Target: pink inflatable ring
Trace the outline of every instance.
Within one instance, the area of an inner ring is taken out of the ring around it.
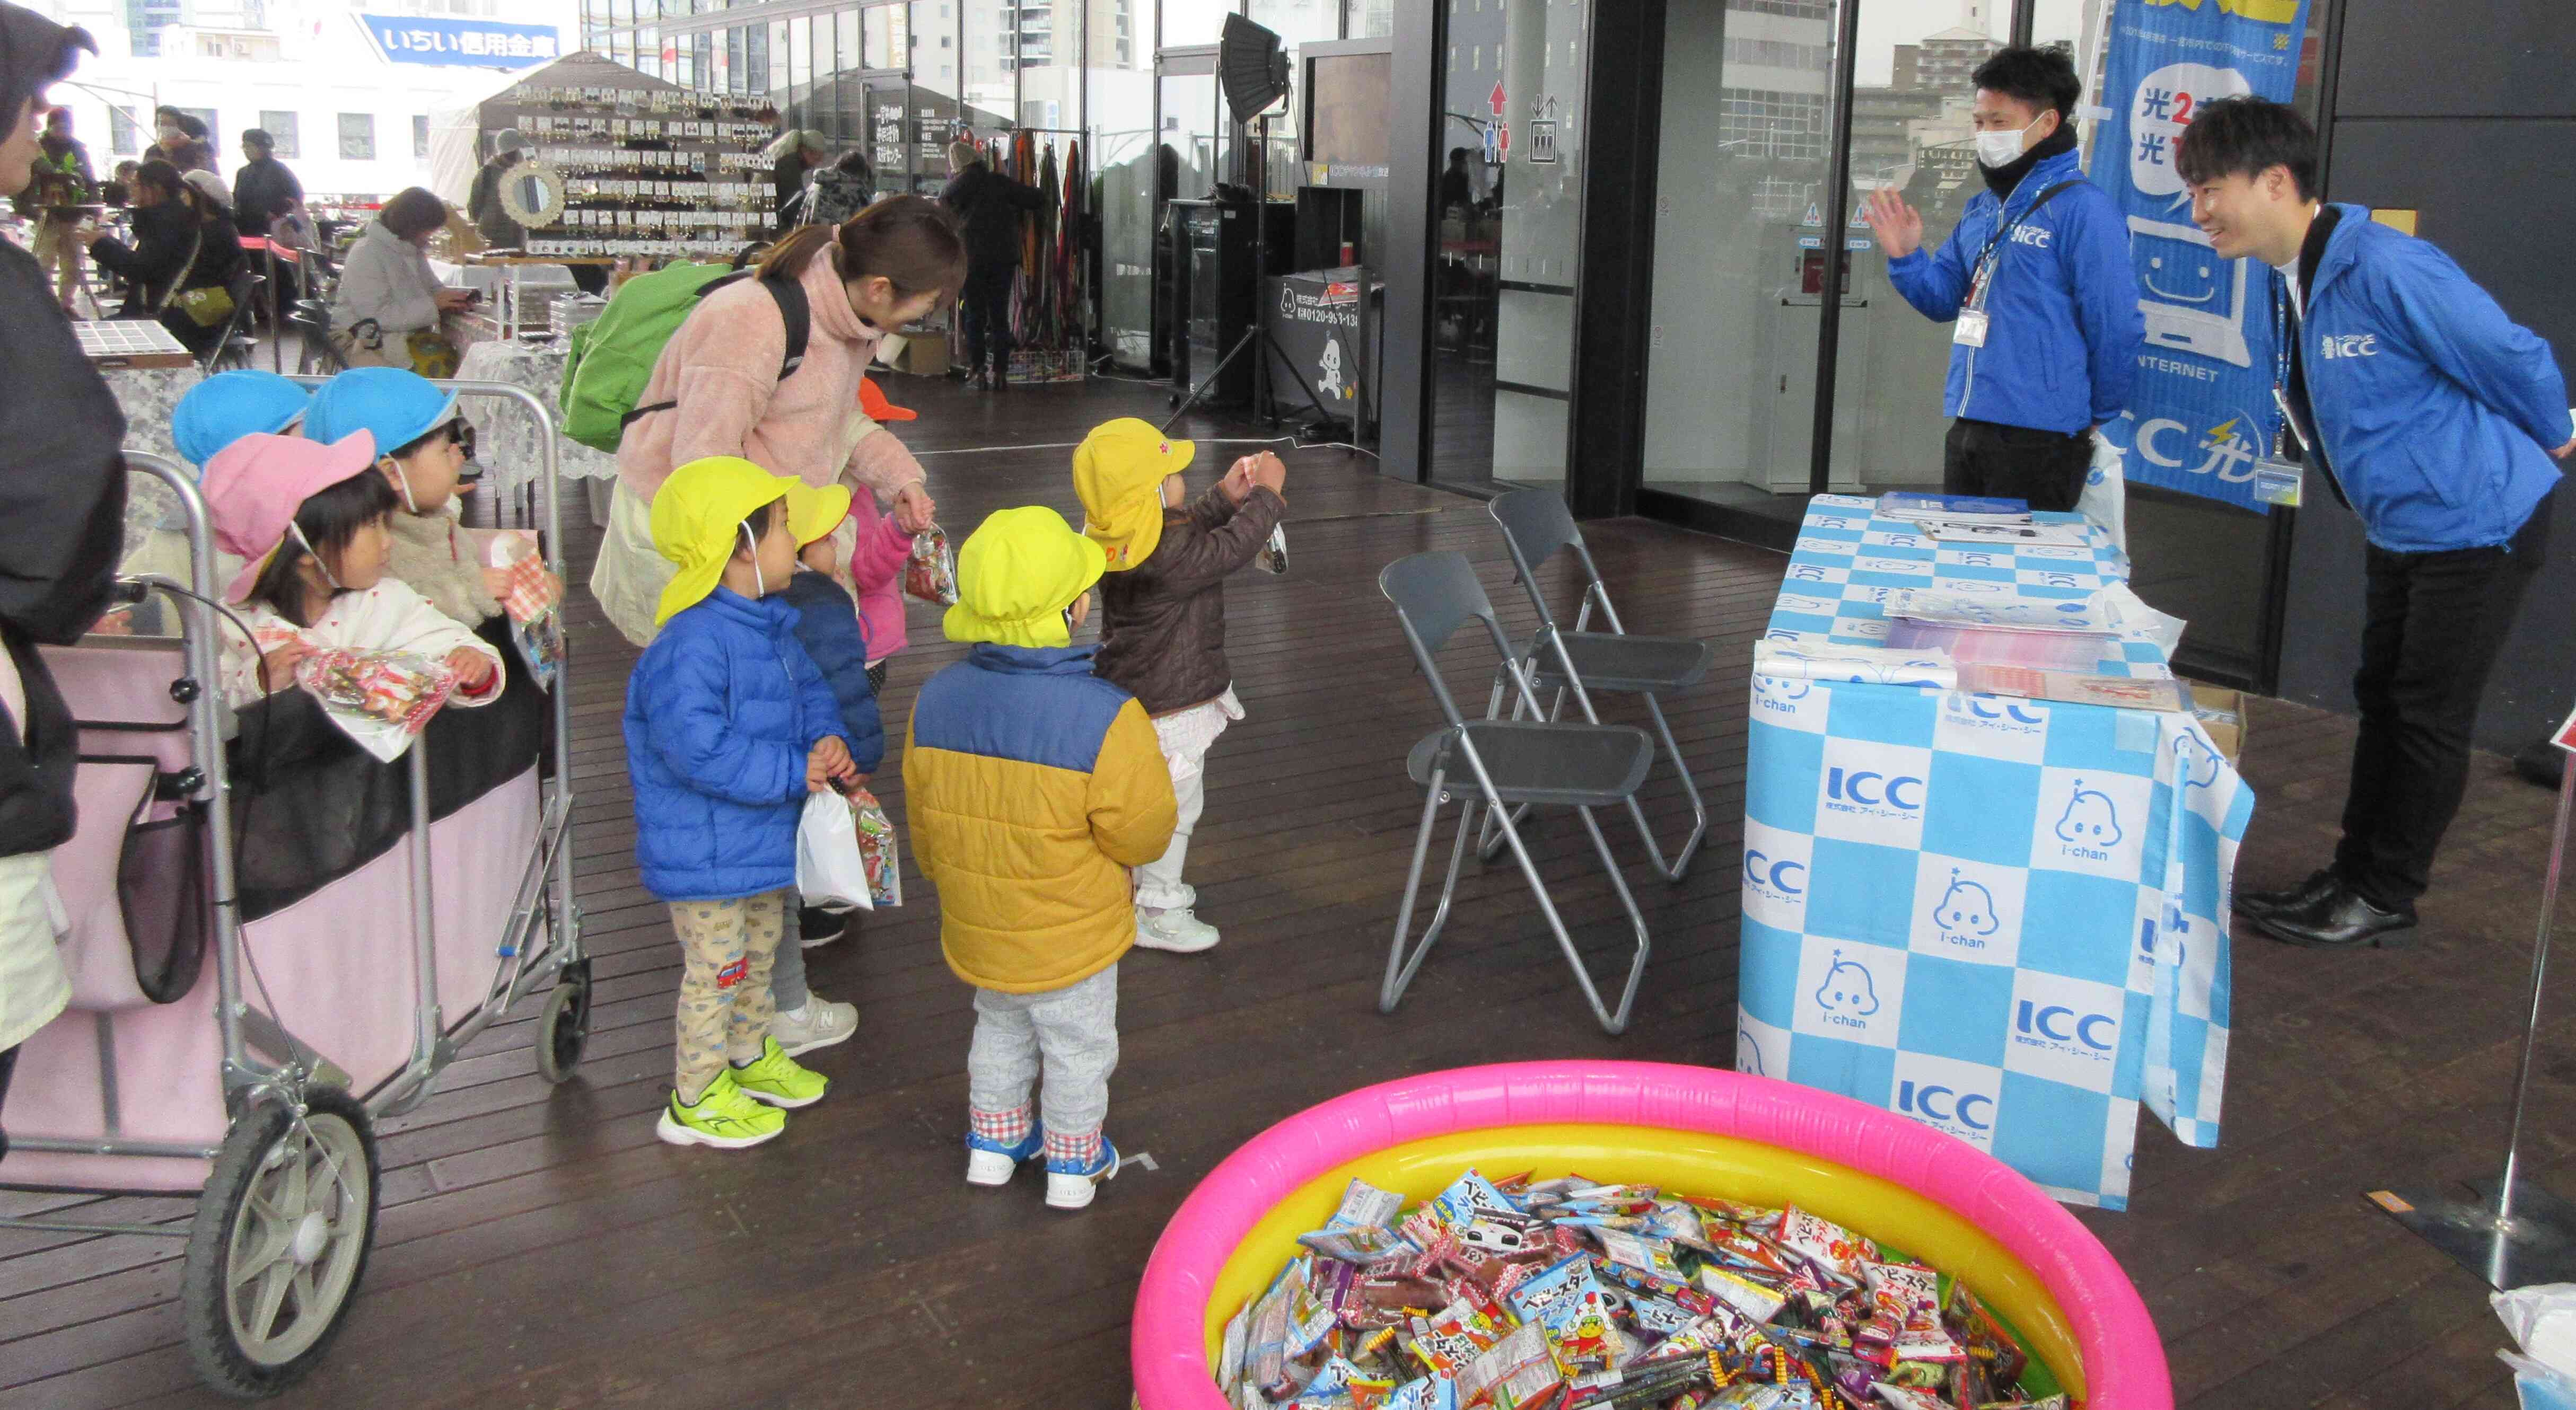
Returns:
[[[1284,1119],[1235,1152],[1192,1191],[1159,1239],[1143,1274],[1132,1322],[1132,1364],[1138,1410],[1229,1410],[1211,1372],[1227,1320],[1296,1253],[1295,1235],[1323,1226],[1353,1177],[1417,1200],[1435,1193],[1470,1164],[1497,1174],[1534,1170],[1541,1179],[1572,1172],[1772,1205],[1796,1203],[1960,1277],[2020,1338],[2050,1379],[2090,1410],[2173,1410],[2172,1386],[2160,1339],[2135,1289],[2111,1255],[2073,1216],[2024,1177],[1962,1142],[1888,1112],[1776,1080],[1693,1066],[1615,1061],[1562,1061],[1494,1065],[1429,1073],[1355,1091]]]

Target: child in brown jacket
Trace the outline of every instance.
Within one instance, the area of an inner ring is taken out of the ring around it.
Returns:
[[[1100,585],[1103,606],[1102,643],[1095,660],[1095,674],[1132,693],[1153,721],[1178,803],[1178,823],[1161,858],[1136,868],[1137,946],[1189,954],[1215,946],[1219,931],[1194,915],[1195,891],[1181,879],[1190,836],[1204,805],[1204,755],[1230,723],[1243,717],[1225,652],[1224,578],[1252,562],[1284,515],[1284,463],[1268,452],[1237,461],[1217,487],[1187,505],[1181,473],[1194,459],[1193,443],[1169,440],[1148,422],[1126,417],[1095,428],[1074,454],[1074,482],[1087,514],[1084,534],[1101,544],[1109,561]]]

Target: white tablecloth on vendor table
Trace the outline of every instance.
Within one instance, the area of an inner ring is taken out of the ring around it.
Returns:
[[[495,491],[511,494],[535,482],[544,462],[540,427],[524,408],[492,397],[466,398],[460,406],[477,437],[477,458]],[[568,352],[559,342],[534,343],[498,338],[476,343],[465,350],[458,372],[458,380],[499,382],[527,389],[550,408],[554,408]],[[615,457],[556,435],[559,473],[567,480],[613,481],[616,475]]]
[[[542,264],[510,266],[467,265],[431,260],[431,266],[441,283],[447,286],[479,290],[488,294],[509,281],[515,271],[520,288],[528,291],[574,288],[571,268],[562,265]]]
[[[124,447],[178,461],[171,435],[172,412],[178,400],[203,378],[195,367],[160,369],[115,368],[101,372],[128,424]],[[129,496],[125,518],[123,558],[129,558],[142,545],[146,534],[156,526],[177,527],[178,502],[158,480],[139,474],[129,479]]]

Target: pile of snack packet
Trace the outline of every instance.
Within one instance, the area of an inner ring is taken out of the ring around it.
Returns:
[[[1407,1212],[1399,1196],[1354,1180],[1328,1227],[1299,1237],[1305,1250],[1227,1324],[1217,1380],[1229,1403],[1245,1410],[1884,1410],[2069,1410],[2066,1397],[2027,1398],[2020,1385],[2029,1358],[1964,1286],[1814,1214],[1581,1179],[1490,1179],[1471,1169],[1439,1195]]]

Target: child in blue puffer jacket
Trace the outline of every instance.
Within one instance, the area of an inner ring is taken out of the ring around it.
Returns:
[[[638,825],[637,851],[645,887],[667,903],[686,959],[678,999],[674,1085],[655,1132],[663,1142],[733,1149],[759,1144],[784,1130],[783,1111],[818,1102],[829,1084],[786,1054],[772,1034],[771,975],[795,878],[798,828],[807,794],[857,779],[833,690],[796,638],[797,611],[780,596],[794,574],[798,529],[834,525],[849,512],[847,488],[814,489],[735,457],[713,457],[682,466],[662,487],[650,511],[654,544],[678,569],[659,601],[656,638],[631,675],[623,722]]]
[[[883,727],[868,664],[869,638],[855,599],[834,577],[837,522],[798,525],[798,570],[779,598],[797,610],[796,636],[832,688],[838,704],[853,765],[861,783],[878,768],[883,756]],[[771,976],[775,1009],[770,1031],[790,1057],[845,1041],[855,1034],[856,1006],[811,993],[802,951],[838,940],[862,913],[830,911],[801,903],[793,917],[796,931],[781,943]],[[893,530],[894,520],[878,521]],[[910,537],[901,540],[908,552]]]

